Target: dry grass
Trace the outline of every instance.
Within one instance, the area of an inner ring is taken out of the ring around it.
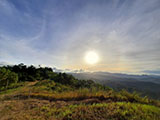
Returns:
[[[67,120],[80,120],[84,119],[89,120],[104,120],[108,119],[115,120],[149,120],[151,119],[156,120],[160,120],[160,102],[155,100],[148,99],[147,97],[142,98],[136,93],[131,94],[125,91],[115,92],[112,90],[106,91],[90,89],[80,89],[72,91],[66,91],[62,92],[50,91],[45,90],[41,87],[35,90],[35,86],[34,85],[38,82],[32,82],[27,84],[22,88],[17,89],[12,93],[11,91],[6,94],[1,94],[0,97],[1,98],[0,103],[0,120],[62,120],[60,119]]]
[[[110,119],[115,120],[151,120],[151,119],[155,120],[159,120],[160,118],[160,108],[149,105],[145,105],[137,103],[124,102],[120,102],[100,103],[86,104],[81,102],[80,104],[76,104],[71,102],[59,101],[55,101],[51,102],[47,100],[28,99],[26,100],[15,100],[0,102],[0,120],[80,120],[84,119],[89,120],[106,120]]]
[[[31,90],[27,89],[24,90],[19,93],[11,95],[5,95],[7,96],[3,97],[3,100],[19,99],[27,99],[32,98],[41,100],[58,101],[80,101],[88,99],[96,99],[102,102],[110,102],[108,101],[116,102],[120,102],[124,101],[127,102],[138,103],[154,105],[160,107],[160,102],[158,101],[149,99],[146,97],[143,98],[138,96],[138,94],[134,93],[132,94],[125,91],[115,92],[111,90],[109,91],[92,91],[88,89],[81,89],[73,91],[60,92],[51,92],[43,91],[35,92]]]

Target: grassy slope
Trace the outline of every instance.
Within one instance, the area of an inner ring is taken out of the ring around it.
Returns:
[[[73,92],[69,86],[63,86],[50,81],[43,81],[41,82],[34,82],[26,83],[25,86],[4,92],[0,94],[0,120],[10,120],[8,119],[17,120],[62,120],[60,119],[67,120],[152,120],[160,120],[160,101],[151,100],[147,98],[142,98],[135,94],[130,94],[125,91],[117,92],[111,91],[113,90],[107,91],[100,91],[84,89],[74,90]]]

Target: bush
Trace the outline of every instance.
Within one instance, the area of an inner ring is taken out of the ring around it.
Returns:
[[[18,75],[16,73],[12,72],[9,70],[5,68],[0,68],[0,88],[5,88],[6,89],[12,84],[16,84],[18,81]]]

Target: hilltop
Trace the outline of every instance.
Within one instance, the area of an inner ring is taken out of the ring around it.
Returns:
[[[149,97],[141,97],[137,92],[130,93],[125,90],[117,91],[114,90],[109,87],[96,83],[91,80],[79,80],[75,78],[71,75],[64,73],[54,73],[51,69],[46,67],[44,68],[41,67],[37,68],[33,66],[28,66],[21,64],[20,65],[0,67],[0,72],[0,120],[30,120],[28,119],[35,120],[152,120],[160,120],[160,101],[148,98]]]

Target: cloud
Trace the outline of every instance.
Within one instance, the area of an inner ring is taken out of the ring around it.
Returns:
[[[13,65],[12,63],[6,62],[0,62],[0,66]]]
[[[52,61],[55,60],[59,61],[59,56],[54,56],[51,51],[49,52],[43,51],[33,48],[30,42],[25,39],[19,40],[15,40],[14,38],[10,38],[5,36],[2,37],[1,35],[0,43],[1,47],[0,48],[0,60],[3,61],[8,61],[8,60],[15,64],[18,64],[25,61],[25,64],[34,64],[36,65],[41,64],[45,64],[49,66],[52,65],[57,64],[58,66],[58,62]],[[13,41],[15,42],[12,42]]]
[[[83,53],[88,50],[93,49],[97,50],[101,55],[103,64],[109,65],[113,64],[118,67],[117,63],[122,64],[124,63],[132,69],[134,70],[150,68],[158,66],[160,58],[159,55],[160,45],[159,47],[160,38],[159,33],[160,35],[159,29],[160,27],[158,23],[160,19],[158,15],[160,11],[159,7],[157,7],[160,3],[160,2],[155,0],[151,2],[139,1],[137,0],[132,3],[126,2],[122,3],[122,4],[118,9],[112,6],[112,2],[109,3],[110,7],[108,8],[106,4],[100,5],[91,4],[81,11],[83,16],[77,17],[80,18],[79,24],[74,27],[78,28],[67,38],[71,40],[70,41],[68,47],[68,59],[73,58],[70,64],[78,62],[79,56],[83,56]],[[107,9],[110,9],[109,12],[111,13],[108,13]],[[118,2],[117,5],[113,5],[118,7]]]
[[[144,0],[125,1],[117,0],[113,1],[111,0],[103,1],[91,0],[81,0],[75,1],[71,0],[67,1],[37,1],[31,2],[30,0],[26,1],[17,0],[13,1],[9,0],[1,0],[0,5],[1,9],[0,14],[0,28],[1,26],[0,35],[0,61],[11,61],[15,63],[24,62],[30,64],[46,64],[50,66],[55,66],[64,69],[68,68],[71,69],[85,69],[93,71],[97,70],[110,71],[140,71],[154,69],[159,69],[159,65],[160,56],[159,58],[160,44],[160,15],[159,17],[160,10],[159,6],[160,4],[159,0],[146,1]],[[84,61],[84,54],[90,50],[94,50],[100,55],[100,62],[95,66],[88,66]]]
[[[67,73],[79,73],[88,72],[86,70],[80,69],[75,70],[71,69],[59,69],[55,67],[53,67],[53,72],[60,72],[64,73],[62,72]]]

